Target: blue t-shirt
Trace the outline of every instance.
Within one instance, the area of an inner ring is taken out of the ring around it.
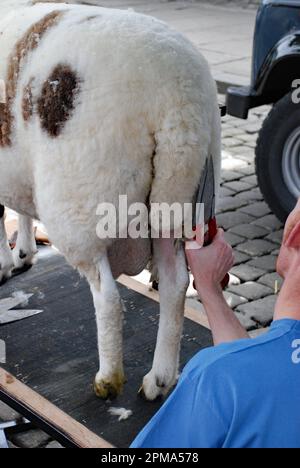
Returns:
[[[177,387],[169,398],[132,444],[132,448],[300,448],[300,321],[286,319],[274,322],[269,332],[253,340],[242,340],[222,345],[202,351],[191,360],[184,370]]]

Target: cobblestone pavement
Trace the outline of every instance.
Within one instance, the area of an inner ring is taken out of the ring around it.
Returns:
[[[11,435],[8,442],[9,448],[63,448],[60,444],[55,441],[51,440],[49,436],[40,430],[36,429],[37,430],[30,430],[27,432]],[[21,417],[19,414],[0,401],[0,423],[5,422],[17,420]]]
[[[265,202],[257,185],[257,179],[255,174],[254,153],[258,132],[269,110],[267,106],[251,112],[249,121],[242,121],[228,116],[223,119],[223,151],[221,196],[218,206],[218,223],[227,231],[226,236],[235,251],[235,265],[231,272],[231,282],[228,290],[225,294],[229,304],[235,311],[242,324],[250,331],[268,326],[272,320],[276,295],[282,283],[281,279],[276,273],[276,260],[283,233],[283,226],[273,214]],[[190,296],[194,295],[190,289]]]

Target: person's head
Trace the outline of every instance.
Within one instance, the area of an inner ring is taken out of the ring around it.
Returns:
[[[285,226],[283,239],[277,263],[277,271],[284,279],[290,271],[300,272],[300,198],[295,208],[288,218]]]

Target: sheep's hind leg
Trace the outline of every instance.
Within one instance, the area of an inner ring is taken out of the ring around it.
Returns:
[[[154,400],[161,395],[166,395],[171,388],[176,382],[178,374],[180,347],[184,315],[184,307],[187,288],[189,283],[189,279],[184,251],[182,246],[177,250],[172,239],[160,239],[154,241],[154,257],[155,263],[158,269],[159,279],[160,309],[160,321],[157,341],[152,370],[145,376],[141,391],[147,400]]]
[[[13,266],[14,265],[13,261],[13,257],[9,245],[5,228],[4,217],[5,211],[4,206],[0,205],[0,284],[2,283],[11,277]]]
[[[125,381],[123,366],[123,339],[122,335],[123,321],[123,309],[116,283],[113,277],[107,256],[105,254],[98,264],[98,270],[100,281],[90,281],[91,289],[93,296],[96,314],[98,333],[98,340],[100,364],[100,369],[96,376],[94,388],[97,396],[104,399],[117,397],[122,392]]]
[[[34,264],[37,251],[36,241],[35,238],[32,218],[27,216],[19,215],[18,224],[18,234],[17,238],[16,245],[13,251],[14,266],[16,270],[21,270],[30,268]]]

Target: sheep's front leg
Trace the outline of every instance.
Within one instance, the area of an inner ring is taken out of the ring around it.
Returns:
[[[9,245],[5,228],[4,218],[5,212],[4,206],[0,205],[0,283],[11,277],[13,266],[13,258],[10,247]]]
[[[157,342],[152,370],[144,378],[142,390],[145,396],[149,400],[153,400],[161,395],[165,395],[176,382],[178,374],[180,347],[181,338],[183,326],[185,298],[189,282],[189,278],[183,246],[176,250],[173,239],[160,239],[154,241],[154,257],[155,263],[158,268],[159,278],[160,308],[160,321]]]
[[[14,265],[16,269],[21,269],[32,266],[34,264],[35,256],[37,253],[37,249],[33,225],[33,220],[27,216],[19,215],[18,222],[18,234],[15,249],[14,247],[13,253]]]
[[[92,284],[91,287],[95,305],[98,331],[98,340],[100,364],[100,369],[95,380],[95,391],[97,396],[104,399],[117,396],[122,392],[125,381],[123,366],[123,341],[122,337],[123,319],[123,309],[120,297],[109,263],[108,259],[105,255],[99,263],[99,269],[100,285]]]

